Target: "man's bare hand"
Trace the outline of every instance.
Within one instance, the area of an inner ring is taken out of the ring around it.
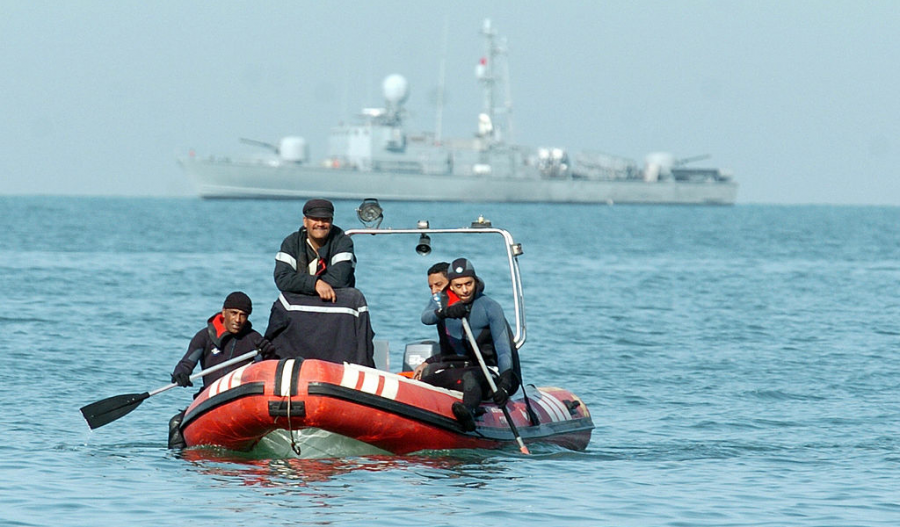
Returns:
[[[322,280],[317,280],[315,285],[316,291],[320,298],[324,301],[336,302],[336,294],[334,290],[331,285],[326,282]]]

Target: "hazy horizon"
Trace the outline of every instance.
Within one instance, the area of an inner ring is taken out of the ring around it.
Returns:
[[[324,156],[330,127],[353,118],[361,108],[381,105],[381,79],[396,72],[409,79],[409,130],[434,130],[444,27],[448,28],[443,136],[471,137],[482,101],[473,70],[484,49],[478,32],[485,17],[507,41],[516,143],[597,151],[642,161],[648,152],[667,151],[679,157],[712,156],[698,165],[731,169],[740,185],[737,203],[857,204],[900,205],[900,97],[900,77],[895,56],[900,30],[900,9],[892,2],[659,1],[641,2],[380,2],[376,3],[234,2],[24,2],[0,0],[0,56],[5,74],[0,80],[4,120],[0,123],[2,195],[47,195],[194,196],[194,191],[175,161],[177,155],[243,156],[258,151],[237,141],[240,136],[273,143],[286,134],[306,137],[314,159]]]

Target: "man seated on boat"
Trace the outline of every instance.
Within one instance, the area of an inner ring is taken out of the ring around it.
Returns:
[[[184,356],[178,363],[171,375],[172,381],[182,387],[193,386],[190,376],[198,362],[203,370],[254,350],[259,350],[262,358],[270,358],[276,356],[275,347],[259,333],[253,329],[248,317],[252,311],[252,301],[244,292],[236,291],[226,297],[221,311],[208,319],[206,327],[198,332],[192,339]],[[203,376],[203,386],[205,387],[239,367],[250,363],[252,359],[208,374]]]
[[[449,286],[448,273],[450,264],[446,262],[438,262],[430,267],[427,272],[427,281],[433,299],[442,295]],[[439,319],[436,323],[441,352],[445,350],[447,354],[452,354],[452,350],[448,346],[445,325],[443,319]],[[434,307],[426,307],[426,314],[433,315]],[[434,305],[440,306],[436,301]],[[429,306],[433,305],[430,301]]]
[[[447,287],[449,283],[448,277],[449,263],[445,262],[438,262],[430,267],[427,272],[427,280],[431,294],[433,295],[442,293]]]
[[[231,292],[226,298],[221,311],[208,319],[207,326],[193,337],[183,358],[179,361],[171,375],[172,382],[182,387],[193,386],[190,376],[198,362],[203,370],[234,358],[253,350],[260,350],[258,358],[269,359],[277,357],[274,345],[253,329],[248,317],[252,311],[252,300],[242,291]],[[184,409],[170,419],[168,448],[183,448],[184,441],[179,428],[184,415]],[[235,369],[250,363],[253,359],[248,360],[216,371],[203,376],[203,389]],[[195,399],[202,391],[202,389],[194,395]]]
[[[283,241],[280,249],[275,258],[274,280],[279,290],[283,292],[318,296],[322,301],[335,302],[335,289],[355,286],[354,270],[356,263],[352,240],[337,226],[333,225],[334,206],[330,201],[322,199],[313,199],[306,202],[303,208],[303,225],[299,230],[287,236]]]
[[[452,412],[466,431],[475,430],[475,415],[482,400],[489,389],[487,382],[469,343],[460,319],[467,319],[480,351],[487,365],[497,372],[497,391],[493,396],[494,402],[499,405],[507,404],[508,397],[520,387],[520,370],[517,352],[509,326],[499,303],[484,294],[484,283],[476,274],[472,263],[464,258],[458,258],[450,264],[448,272],[449,285],[440,295],[440,304],[433,298],[422,314],[422,323],[431,325],[443,323],[444,329],[441,341],[441,353],[428,359],[414,370],[413,378],[427,383],[463,392],[463,400],[452,405]]]

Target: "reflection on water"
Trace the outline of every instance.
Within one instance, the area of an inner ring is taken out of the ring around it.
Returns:
[[[254,459],[241,453],[218,449],[194,448],[185,450],[178,456],[191,463],[201,474],[239,479],[246,485],[269,487],[305,486],[331,481],[346,475],[387,471],[409,471],[422,478],[451,480],[465,478],[467,487],[478,486],[478,481],[500,477],[509,469],[501,459],[484,457],[480,451],[455,452],[452,458],[447,452],[400,457],[389,455],[319,459],[288,458],[284,459]]]

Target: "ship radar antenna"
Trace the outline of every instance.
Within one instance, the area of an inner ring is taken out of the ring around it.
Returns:
[[[448,19],[445,15],[443,31],[442,48],[442,53],[439,70],[439,80],[436,100],[436,104],[435,143],[440,144],[442,141],[442,129],[445,89],[445,82],[446,58],[448,45],[449,23]]]
[[[392,74],[385,78],[382,85],[386,108],[386,119],[389,124],[397,124],[401,122],[404,110],[403,105],[407,99],[409,94],[409,85],[407,79],[401,75],[397,74]]]

